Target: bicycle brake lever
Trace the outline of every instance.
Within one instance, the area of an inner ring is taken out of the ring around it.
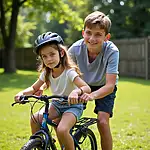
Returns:
[[[15,102],[11,104],[12,107],[16,104],[20,102]]]

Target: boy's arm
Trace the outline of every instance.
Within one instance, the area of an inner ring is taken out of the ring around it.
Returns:
[[[88,95],[94,100],[95,99],[97,99],[102,98],[112,93],[114,89],[116,82],[117,74],[106,74],[106,84],[102,87],[99,89],[95,91]]]
[[[104,86],[97,90],[89,94],[85,93],[80,97],[80,101],[83,102],[87,103],[89,100],[94,100],[102,98],[108,95],[113,92],[115,86],[117,74],[106,74],[106,84]]]

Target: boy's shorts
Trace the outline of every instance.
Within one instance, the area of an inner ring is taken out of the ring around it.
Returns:
[[[110,94],[102,98],[95,100],[95,106],[96,104],[94,111],[97,115],[99,111],[102,111],[110,114],[110,118],[111,117],[113,116],[113,112],[114,102],[116,95],[117,88],[115,85],[114,91]],[[97,90],[103,86],[91,86],[90,85],[92,92]]]
[[[73,114],[76,118],[78,121],[80,117],[81,117],[83,113],[83,104],[74,104],[68,105],[68,103],[63,104],[60,102],[56,100],[54,100],[53,99],[52,104],[55,108],[59,115],[62,116],[63,113],[69,112]]]

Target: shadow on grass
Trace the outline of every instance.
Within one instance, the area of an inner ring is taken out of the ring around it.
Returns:
[[[127,77],[121,77],[123,76],[119,77],[119,82],[132,82],[138,84],[147,85],[145,86],[150,86],[150,80],[147,80],[139,78],[136,78],[132,77],[134,78],[130,77],[131,78]]]
[[[9,91],[11,87],[12,88],[19,88],[24,89],[30,86],[37,80],[38,76],[38,74],[34,71],[32,72],[31,70],[31,74],[29,71],[29,75],[26,71],[26,74],[20,73],[8,74],[0,73],[0,91],[7,90],[7,87]]]
[[[11,88],[19,88],[24,89],[30,86],[36,81],[38,77],[38,73],[35,71],[19,71],[19,72],[12,74],[5,74],[1,72],[0,73],[0,91],[7,90],[7,87],[9,91],[10,89]],[[119,82],[132,82],[138,84],[147,85],[145,86],[150,86],[150,80],[146,80],[137,78],[130,78],[124,77],[120,77],[119,80]]]

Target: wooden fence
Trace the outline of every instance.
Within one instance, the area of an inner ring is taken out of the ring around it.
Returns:
[[[33,52],[33,48],[18,48],[15,50],[16,54],[16,65],[17,69],[33,70],[37,69],[36,68],[36,61],[37,63],[36,58],[36,56]],[[4,53],[3,49],[0,49],[0,67],[1,69],[4,65]]]
[[[147,38],[128,39],[117,40],[113,40],[114,43],[116,44],[120,51],[120,57],[119,72],[120,76],[135,77],[143,78],[147,80],[148,79],[150,79],[150,37],[145,37]],[[16,49],[16,64],[18,69],[36,69],[36,57],[34,53],[33,52],[32,48],[22,48],[20,49]],[[0,67],[3,67],[3,59],[4,59],[2,50],[0,50]]]
[[[148,37],[146,38],[128,39],[117,40],[113,40],[114,43],[116,44],[120,51],[120,57],[119,72],[121,76],[134,77],[138,77],[148,79],[150,79],[150,37]]]

